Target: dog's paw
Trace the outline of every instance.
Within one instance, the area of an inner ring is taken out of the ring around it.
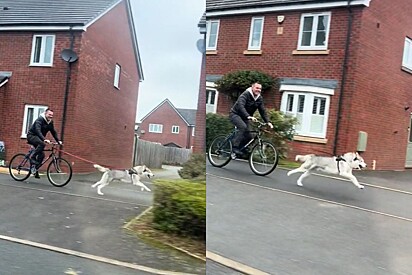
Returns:
[[[291,176],[290,175],[292,171],[289,171],[287,174],[287,176]]]
[[[297,185],[302,187],[304,185],[300,182],[297,182]]]
[[[364,189],[364,185],[359,185],[358,188],[360,189]]]
[[[96,192],[100,195],[104,195],[105,194],[100,191]]]

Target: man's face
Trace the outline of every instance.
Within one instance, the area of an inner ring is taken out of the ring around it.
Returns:
[[[45,115],[46,119],[48,120],[52,120],[53,116],[53,111],[50,111],[50,110],[46,112]]]
[[[260,84],[253,84],[252,87],[252,91],[255,96],[259,95],[261,93],[262,85]]]

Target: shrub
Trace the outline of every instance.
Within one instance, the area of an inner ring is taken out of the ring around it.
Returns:
[[[228,117],[229,116],[224,116],[220,114],[217,114],[209,113],[207,114],[206,115],[206,150],[208,149],[211,143],[216,136],[221,135],[226,135],[230,133],[233,129],[233,125],[230,121]]]
[[[202,184],[192,182],[185,180],[155,180],[155,186],[153,212],[153,223],[155,228],[165,232],[194,238],[204,240],[206,239],[206,185],[204,181]]]
[[[190,158],[187,162],[183,164],[182,169],[178,170],[178,173],[180,177],[184,179],[205,180],[206,178],[206,167],[205,158],[204,154],[192,154]]]
[[[274,78],[267,74],[257,71],[244,70],[242,71],[236,71],[231,73],[225,74],[222,78],[215,82],[216,88],[220,93],[228,95],[234,103],[236,101],[240,94],[252,85],[253,83],[258,82],[262,85],[262,93],[268,91],[276,86],[277,82]]]

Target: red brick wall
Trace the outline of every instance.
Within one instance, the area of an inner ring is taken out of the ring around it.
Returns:
[[[369,134],[368,139],[367,150],[364,155],[367,162],[377,161],[377,169],[403,169],[405,160],[408,126],[410,113],[404,111],[404,106],[412,106],[412,96],[408,90],[411,83],[411,75],[400,70],[405,36],[412,37],[410,27],[412,19],[407,12],[407,0],[401,0],[389,8],[381,1],[371,1],[369,8],[353,8],[353,21],[347,79],[344,89],[337,153],[356,150],[358,131],[365,131]],[[232,16],[220,18],[219,38],[217,48],[217,55],[207,55],[207,74],[224,74],[237,70],[260,70],[276,77],[287,77],[329,79],[338,80],[338,87],[331,98],[327,132],[327,144],[320,144],[304,142],[293,142],[290,156],[307,153],[332,154],[333,148],[344,55],[348,16],[347,9],[336,9],[332,11],[328,48],[331,52],[327,55],[292,55],[292,51],[297,48],[300,18],[301,12],[288,12],[265,14],[261,56],[247,56],[242,53],[247,49],[251,15]],[[279,91],[264,96],[266,106],[279,108],[280,96]],[[219,96],[218,112],[227,113],[232,103],[224,96]],[[283,35],[276,35],[277,24],[276,15],[285,15]]]
[[[206,66],[206,59],[203,55],[202,62],[200,81],[198,97],[198,102],[197,107],[195,136],[193,152],[196,153],[205,153],[206,133]]]
[[[172,142],[179,145],[183,148],[190,148],[190,146],[193,146],[193,139],[191,130],[186,123],[181,117],[169,103],[165,102],[160,106],[153,112],[143,120],[141,124],[140,129],[146,132],[139,137],[143,140],[160,143],[163,145]],[[163,133],[149,133],[149,124],[163,124]],[[179,134],[172,133],[172,125],[179,126]]]
[[[128,22],[125,3],[123,2],[94,23],[82,34],[77,34],[74,50],[79,56],[79,60],[73,64],[68,103],[64,141],[64,150],[96,163],[119,168],[128,168],[132,163],[132,152],[139,80]],[[56,34],[56,41],[53,67],[29,67],[33,33],[29,32],[10,33],[0,32],[0,51],[2,55],[0,61],[1,71],[13,71],[11,81],[0,89],[2,94],[1,109],[0,140],[5,140],[8,158],[19,151],[26,150],[26,139],[20,139],[23,120],[24,104],[41,104],[53,107],[56,127],[60,136],[65,87],[67,63],[60,58],[61,50],[70,47],[70,35],[65,32],[46,32]],[[92,165],[69,156],[64,157],[73,162],[75,172],[94,171]],[[115,64],[121,64],[120,91],[113,86]]]
[[[77,80],[73,87],[75,91],[70,95],[70,104],[67,122],[66,138],[73,142],[70,146],[70,152],[100,164],[120,168],[126,168],[131,166],[134,135],[134,128],[136,112],[139,80],[127,17],[126,4],[122,2],[113,9],[90,26],[82,36]],[[113,84],[116,62],[121,66],[120,89],[115,88]],[[91,164],[76,160],[75,165],[78,171],[84,171],[92,169]]]
[[[67,63],[60,58],[60,53],[64,48],[68,48],[70,39],[68,33],[58,32],[0,32],[0,50],[1,54],[0,65],[0,71],[12,71],[12,76],[7,84],[0,88],[0,140],[5,141],[6,147],[6,160],[8,160],[15,154],[22,151],[26,151],[28,148],[25,138],[21,138],[23,123],[24,109],[26,104],[35,105],[46,105],[50,107],[54,110],[54,118],[56,130],[60,136],[66,76]],[[29,67],[32,47],[33,34],[52,34],[56,35],[53,63],[53,67]],[[78,38],[75,44],[75,51],[78,51]],[[76,71],[75,65],[72,71]]]

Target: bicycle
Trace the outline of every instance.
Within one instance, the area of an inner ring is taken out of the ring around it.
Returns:
[[[268,124],[257,121],[258,125],[257,130],[249,131],[256,134],[249,142],[239,150],[244,151],[249,147],[253,146],[248,159],[251,170],[257,175],[264,176],[270,174],[276,167],[278,163],[279,157],[278,153],[275,147],[271,142],[263,140],[261,137],[264,132],[268,132],[262,128]],[[235,135],[239,130],[235,127],[233,131],[228,135],[221,135],[216,137],[212,142],[208,150],[208,159],[211,164],[216,167],[223,167],[229,163],[233,159],[237,157],[233,150],[232,141]]]
[[[72,175],[72,167],[68,161],[56,155],[58,143],[50,143],[52,148],[44,150],[44,152],[51,152],[49,156],[44,160],[36,170],[35,163],[32,162],[30,158],[35,149],[32,145],[29,150],[27,154],[19,153],[13,156],[9,164],[9,173],[12,178],[17,181],[23,181],[27,179],[32,174],[33,174],[50,159],[52,159],[47,168],[47,178],[51,184],[57,187],[62,187],[68,184],[71,179]]]

